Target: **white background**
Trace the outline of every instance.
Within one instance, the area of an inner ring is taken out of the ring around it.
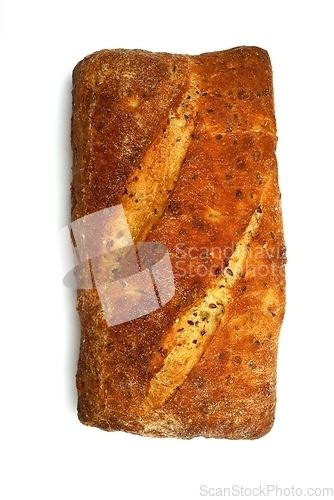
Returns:
[[[285,488],[333,487],[333,336],[334,332],[333,213],[332,173],[333,169],[333,45],[331,2],[221,1],[190,2],[172,1],[160,3],[137,1],[0,1],[1,264],[2,304],[1,339],[0,441],[1,467],[0,497],[6,500],[17,499],[162,499],[191,500],[200,498],[200,486],[219,487],[273,485]],[[76,416],[75,375],[79,332],[73,291],[63,288],[56,234],[69,220],[69,185],[71,177],[70,124],[71,72],[76,63],[89,53],[104,48],[133,48],[193,54],[229,48],[240,45],[257,45],[268,50],[273,64],[279,142],[278,155],[288,257],[287,276],[287,309],[280,340],[277,414],[273,430],[265,437],[255,441],[153,439],[118,433],[108,433],[81,425]]]

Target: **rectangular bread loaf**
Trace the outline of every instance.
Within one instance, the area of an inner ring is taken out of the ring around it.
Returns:
[[[81,342],[77,373],[78,415],[81,423],[110,431],[120,430],[147,436],[172,437],[188,439],[197,436],[236,439],[255,439],[268,433],[274,421],[276,397],[276,368],[278,339],[285,308],[285,252],[275,151],[277,139],[274,112],[272,70],[267,52],[257,47],[238,47],[234,49],[195,56],[155,53],[139,50],[102,50],[87,57],[76,66],[73,73],[72,147],[73,151],[72,228],[79,262],[76,273],[79,288],[77,306],[81,323]]]

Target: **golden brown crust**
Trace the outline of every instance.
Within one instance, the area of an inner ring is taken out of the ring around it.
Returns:
[[[274,419],[276,395],[276,364],[279,330],[283,319],[285,302],[285,253],[275,152],[276,138],[271,67],[268,53],[256,47],[240,47],[226,51],[192,56],[153,53],[137,50],[105,50],[88,56],[76,66],[73,76],[72,146],[73,150],[72,221],[108,207],[122,204],[134,241],[158,242],[167,246],[173,267],[175,294],[168,303],[149,314],[118,325],[108,327],[96,289],[77,291],[82,334],[77,376],[79,417],[82,423],[108,430],[121,430],[151,436],[190,438],[200,436],[236,439],[260,437],[270,430]]]

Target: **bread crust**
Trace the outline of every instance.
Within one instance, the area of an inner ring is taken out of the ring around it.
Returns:
[[[285,308],[285,249],[276,158],[276,135],[271,64],[267,52],[257,47],[238,47],[230,50],[193,56],[118,49],[101,51],[88,56],[75,67],[73,74],[72,147],[73,151],[72,221],[112,206],[122,205],[134,242],[159,242],[167,247],[173,269],[175,293],[171,300],[151,313],[114,326],[108,326],[97,289],[78,290],[77,306],[81,323],[81,342],[77,373],[78,415],[81,423],[110,431],[120,430],[148,436],[191,438],[198,436],[235,439],[255,439],[267,433],[273,425],[276,399],[276,370],[278,339]]]

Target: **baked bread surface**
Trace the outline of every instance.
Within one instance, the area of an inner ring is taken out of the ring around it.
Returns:
[[[276,136],[271,65],[267,52],[257,47],[239,47],[230,50],[193,56],[150,52],[139,50],[104,50],[88,56],[75,67],[73,74],[72,148],[73,152],[72,221],[115,205],[122,205],[134,242],[159,242],[167,247],[173,269],[175,294],[166,304],[151,313],[114,326],[108,326],[97,288],[78,290],[77,308],[80,316],[82,334],[77,376],[79,418],[82,423],[110,431],[121,430],[148,436],[191,438],[197,436],[237,439],[255,439],[270,431],[274,420],[276,397],[276,368],[278,339],[285,306],[285,254],[276,158]],[[103,274],[103,262],[97,258],[97,270]],[[111,228],[106,228],[106,242]]]

